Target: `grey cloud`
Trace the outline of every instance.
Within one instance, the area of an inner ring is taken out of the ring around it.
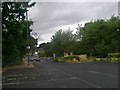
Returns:
[[[37,31],[40,36],[41,34],[44,41],[50,40],[43,36],[48,33],[52,33],[51,34],[47,34],[50,35],[56,32],[55,27],[72,24],[77,23],[83,22],[85,21],[89,21],[93,19],[104,18],[111,18],[109,17],[113,14],[116,14],[117,16],[117,2],[71,2],[73,3],[69,2],[38,2],[35,7],[31,8],[29,12],[29,16],[33,21],[34,23],[33,30]],[[48,37],[50,37],[49,35]]]

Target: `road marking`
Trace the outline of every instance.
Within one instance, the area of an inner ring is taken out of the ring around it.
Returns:
[[[103,75],[112,77],[117,78],[120,76],[117,76],[109,74],[96,71],[90,70],[87,71],[90,72]]]
[[[17,84],[15,83],[6,83],[4,84],[1,85],[8,85]]]
[[[52,68],[55,70],[65,74],[73,78],[75,77],[79,80],[80,80],[85,83],[97,88],[101,88],[101,87],[97,85],[87,81],[80,78],[72,75],[68,73],[57,69],[52,66],[48,65],[45,65]]]
[[[25,82],[21,82],[9,83],[0,84],[1,85],[11,85],[16,84],[16,85],[28,83],[35,83],[48,81],[52,81],[63,80],[70,80],[70,78],[64,78],[62,79],[53,79],[47,80],[35,81]]]
[[[97,85],[87,81],[80,78],[77,78],[82,81],[83,81],[83,82],[88,84],[94,87],[99,88],[103,88]]]
[[[49,65],[45,65],[52,68],[55,70],[65,74],[71,77],[72,78],[68,78],[58,79],[47,80],[37,81],[26,82],[22,82],[10,83],[6,83],[1,85],[9,85],[16,84],[16,85],[28,83],[36,83],[44,81],[51,81],[64,80],[77,79],[89,85],[97,88],[101,88],[101,87],[92,83],[82,79],[78,77],[72,75],[68,73],[57,69]]]
[[[20,75],[4,75],[2,76],[6,78],[9,77],[15,77],[22,76],[22,74],[18,74]]]
[[[71,77],[73,78],[69,78],[72,79],[77,79],[77,77]]]

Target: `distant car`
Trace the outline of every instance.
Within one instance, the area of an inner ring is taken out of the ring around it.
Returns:
[[[33,59],[28,60],[31,61],[33,61]]]
[[[46,60],[47,60],[47,61],[51,59],[49,56]]]
[[[34,60],[36,61],[40,61],[40,58],[35,58]]]
[[[51,57],[46,58],[49,60],[50,58]]]

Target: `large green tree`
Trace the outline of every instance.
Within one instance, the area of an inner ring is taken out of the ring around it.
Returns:
[[[47,46],[47,47],[45,51],[48,52],[54,53],[58,56],[62,56],[64,52],[70,53],[71,51],[74,54],[87,54],[88,56],[105,57],[109,54],[107,53],[116,53],[120,52],[120,20],[118,16],[116,16],[112,15],[110,19],[99,19],[92,21],[86,23],[84,27],[79,27],[76,34],[72,34],[72,32],[70,31],[66,31],[58,30],[53,36],[51,40],[50,44],[46,45],[47,44],[43,44],[43,46]]]
[[[3,2],[2,5],[2,41],[3,47],[2,51],[3,61],[3,66],[9,65],[10,64],[14,64],[21,63],[22,61],[23,56],[25,55],[26,49],[26,43],[27,39],[26,34],[27,34],[26,29],[26,18],[25,14],[27,11],[27,7],[29,3],[27,2]],[[32,21],[28,21],[28,29],[30,33],[30,27],[33,23]],[[30,5],[29,7],[31,7]]]
[[[85,24],[84,29],[85,30],[81,30],[77,31],[79,32],[78,36],[79,38],[82,34],[82,38],[80,42],[79,40],[79,45],[82,46],[78,49],[85,53],[89,55],[94,56],[106,57],[108,53],[113,52],[113,53],[118,52],[120,52],[119,44],[120,38],[120,24],[119,26],[120,22],[119,17],[115,17],[114,15],[109,19],[99,19]]]
[[[62,56],[64,52],[71,53],[69,52],[73,52],[73,46],[72,45],[74,44],[75,40],[75,38],[73,34],[72,35],[72,31],[66,31],[58,30],[55,34],[55,36],[54,34],[51,40],[51,46],[53,53],[54,53],[58,56]]]

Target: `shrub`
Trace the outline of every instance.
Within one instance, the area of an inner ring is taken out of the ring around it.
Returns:
[[[82,62],[87,62],[89,60],[90,61],[87,57],[87,55],[85,54],[81,54],[83,55],[75,55],[63,57],[59,57],[54,60],[56,62],[73,62],[74,63],[79,61]]]
[[[74,59],[79,60],[79,57],[77,55],[73,55],[71,56],[64,57],[61,59],[69,60],[73,60]]]
[[[116,58],[120,57],[120,53],[110,53],[109,52],[108,57],[116,57]]]
[[[87,56],[86,54],[81,54],[83,55],[79,55],[79,61],[84,62],[88,61]]]
[[[55,62],[78,62],[79,58],[79,56],[75,55],[71,56],[61,57],[56,58],[54,61]]]
[[[94,61],[101,61],[101,58],[94,58]]]
[[[78,62],[79,61],[74,58],[72,61],[74,63]]]

